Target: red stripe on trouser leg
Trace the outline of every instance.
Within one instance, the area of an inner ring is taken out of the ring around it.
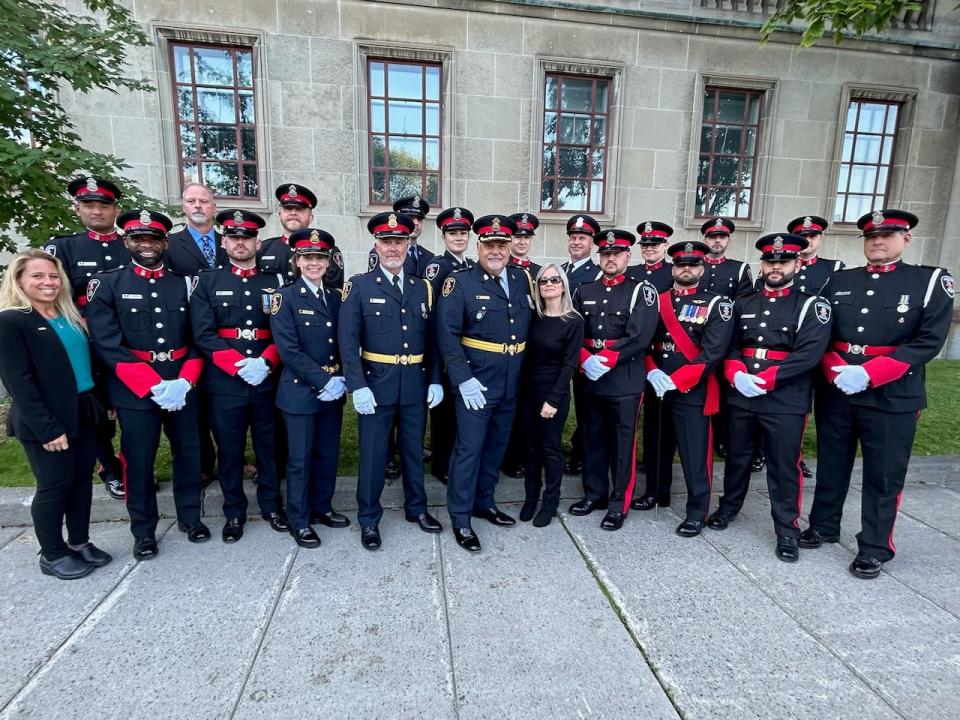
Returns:
[[[124,502],[126,506],[127,500],[128,496],[127,491],[127,464],[124,456],[121,450],[118,454],[118,458],[121,464],[121,479],[124,491]]]
[[[629,482],[625,492],[623,506],[621,512],[628,513],[636,480],[636,457],[637,435],[637,428],[643,404],[643,394],[641,394],[633,427],[633,438],[634,438],[631,455],[631,473]]]
[[[895,553],[896,549],[893,540],[894,528],[896,517],[899,512],[899,508],[902,502],[903,490],[901,490],[897,496],[894,517],[892,522],[887,544],[890,551]]]
[[[706,464],[708,485],[708,489],[712,492],[713,476],[713,427],[712,422],[708,422],[708,436],[706,452]]]
[[[804,421],[801,436],[801,444],[796,465],[798,474],[798,489],[797,506],[798,518],[802,510],[803,488],[803,475],[801,465],[803,458],[802,441],[809,419],[809,414],[804,416]],[[793,526],[799,529],[798,519],[795,519]]]

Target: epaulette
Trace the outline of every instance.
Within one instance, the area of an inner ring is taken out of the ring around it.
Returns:
[[[99,271],[97,274],[106,275],[118,272],[125,269],[125,267],[118,267]]]

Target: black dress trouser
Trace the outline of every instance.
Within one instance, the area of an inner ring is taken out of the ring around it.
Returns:
[[[542,503],[545,507],[556,509],[559,503],[563,469],[562,436],[569,409],[570,398],[568,393],[556,409],[556,414],[550,419],[543,418],[540,414],[544,401],[541,393],[531,392],[524,404],[520,406],[514,424],[514,429],[520,424],[525,430],[524,460],[525,474],[525,499],[530,500],[539,499],[543,487]]]
[[[637,395],[606,397],[590,394],[585,397],[583,434],[584,438],[584,461],[583,480],[586,499],[601,503],[609,501],[609,510],[628,514],[636,478],[636,431],[643,395]]]

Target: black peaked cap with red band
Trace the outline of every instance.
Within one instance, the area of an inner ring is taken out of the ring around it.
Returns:
[[[576,233],[583,233],[592,236],[601,231],[600,223],[590,215],[580,214],[570,217],[566,224],[566,231],[568,235]]]
[[[700,229],[701,235],[708,237],[716,235],[728,235],[733,233],[736,227],[733,221],[724,217],[713,217],[702,224]]]
[[[140,234],[147,234],[162,238],[165,238],[172,228],[173,224],[169,217],[162,213],[143,209],[134,209],[122,213],[117,220],[117,225],[125,235]]]
[[[602,230],[596,233],[593,240],[594,244],[598,246],[598,252],[602,253],[626,250],[636,243],[636,236],[630,231],[613,228],[612,229]]]
[[[306,207],[312,209],[316,207],[318,201],[316,195],[309,189],[304,186],[294,183],[279,185],[275,191],[275,196],[282,207]]]
[[[478,240],[482,242],[504,240],[509,240],[515,233],[517,228],[515,222],[508,215],[490,214],[482,217],[476,220],[473,225],[473,232],[478,235]]]
[[[429,203],[419,195],[413,195],[398,199],[393,205],[393,210],[399,212],[416,217],[423,218],[429,213],[430,209]]]
[[[331,234],[318,228],[303,228],[292,233],[288,238],[289,246],[293,249],[295,253],[300,255],[309,254],[318,254],[329,255],[335,244],[335,240]]]
[[[917,216],[909,212],[895,209],[875,210],[858,218],[857,225],[863,235],[867,236],[883,232],[901,231],[905,232],[910,230],[918,224],[919,220]]]
[[[699,265],[703,263],[703,258],[711,251],[707,244],[700,241],[682,241],[673,244],[668,248],[667,252],[670,256],[674,265]]]
[[[436,221],[436,225],[441,231],[456,230],[470,230],[475,219],[473,214],[470,210],[459,207],[448,208],[438,214]]]
[[[122,193],[118,186],[112,182],[97,176],[82,176],[72,179],[67,187],[68,192],[77,202],[90,201],[96,201],[110,203],[116,203],[122,197]]]
[[[810,214],[809,216],[799,217],[791,221],[787,225],[787,232],[799,235],[814,235],[819,234],[826,230],[829,226],[828,221],[824,218]]]
[[[536,230],[539,226],[539,219],[534,215],[530,213],[516,213],[509,216],[516,224],[516,230],[515,235],[521,237],[534,236]]]
[[[761,259],[769,261],[791,260],[796,258],[809,244],[808,240],[800,235],[788,233],[776,233],[763,236],[756,241],[755,246],[761,253]]]
[[[398,211],[396,212],[383,212],[374,216],[368,221],[367,228],[370,233],[376,238],[391,237],[408,237],[414,231],[415,227],[413,220],[408,216]]]
[[[221,225],[223,234],[228,236],[243,237],[256,237],[260,228],[264,227],[266,223],[262,217],[255,213],[238,209],[229,209],[219,212],[215,217],[216,222]]]
[[[665,223],[654,221],[646,221],[637,225],[636,229],[639,236],[638,242],[642,245],[656,245],[666,241],[674,232],[673,228]]]

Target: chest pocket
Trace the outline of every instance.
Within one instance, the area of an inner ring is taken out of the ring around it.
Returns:
[[[394,313],[394,307],[389,302],[382,304],[367,303],[363,305],[363,318],[364,328],[368,331],[376,334],[380,334],[389,332],[392,324]]]
[[[467,331],[472,333],[478,331],[497,332],[503,319],[503,309],[499,307],[495,300],[491,299],[490,301],[483,301],[475,300],[467,302],[465,306],[466,310],[465,327],[475,329]]]
[[[134,300],[121,298],[117,300],[117,310],[123,326],[134,330],[141,331],[148,329],[151,325],[151,315],[155,306],[151,304],[149,300]]]
[[[185,339],[185,329],[187,316],[186,311],[187,304],[186,300],[180,301],[170,300],[158,306],[162,308],[161,313],[157,313],[153,309],[154,323],[163,323],[168,334],[176,336]]]

